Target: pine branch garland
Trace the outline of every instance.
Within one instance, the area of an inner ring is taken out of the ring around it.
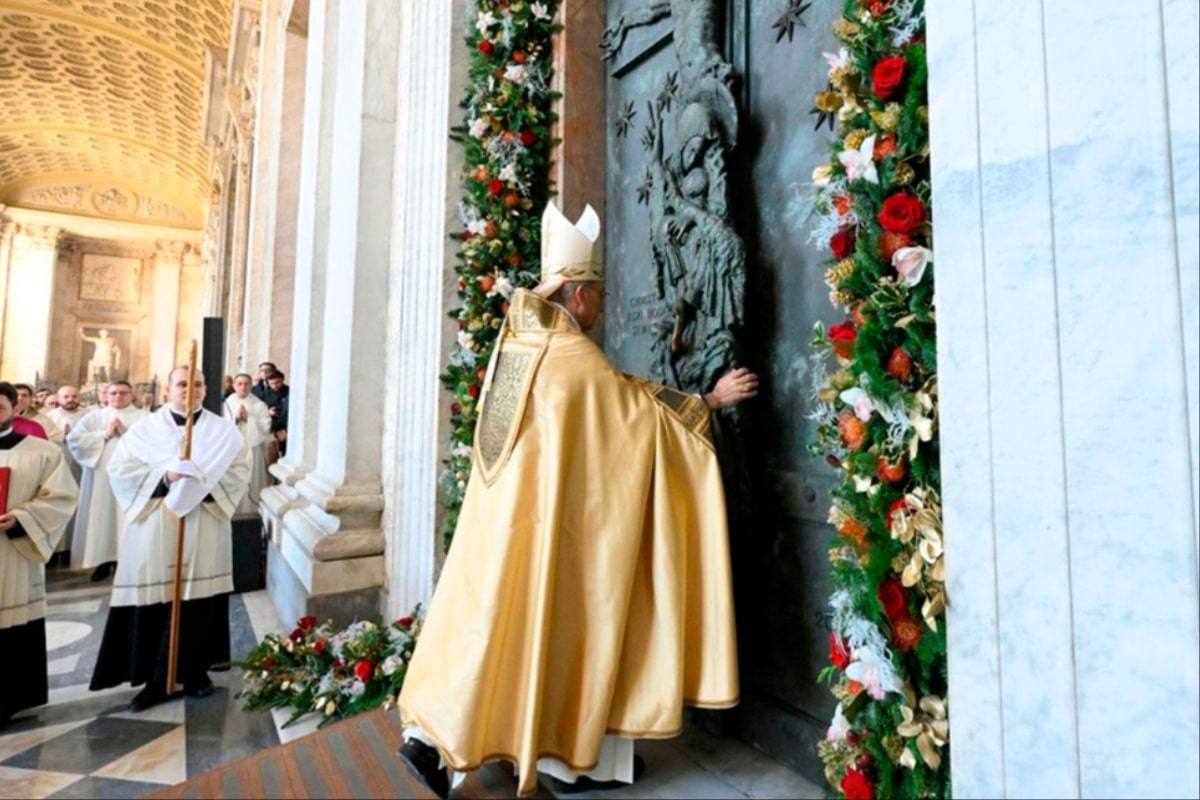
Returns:
[[[937,434],[936,332],[928,154],[927,69],[924,45],[923,0],[846,0],[842,17],[833,25],[842,49],[826,56],[834,99],[823,93],[824,107],[836,107],[840,124],[829,162],[815,170],[817,230],[832,232],[830,260],[823,264],[833,303],[847,313],[847,321],[827,329],[817,324],[812,343],[819,357],[837,360],[837,371],[826,373],[817,389],[818,440],[812,449],[840,468],[842,480],[832,489],[830,521],[838,533],[830,548],[833,619],[830,666],[820,676],[840,702],[828,736],[818,749],[834,794],[849,798],[950,796],[948,724],[945,719],[946,677],[945,598]]]
[[[487,365],[514,289],[535,286],[540,270],[540,212],[551,196],[551,150],[557,142],[550,133],[556,117],[552,109],[557,95],[549,89],[553,74],[551,49],[557,0],[477,0],[465,41],[470,53],[469,86],[460,104],[465,120],[452,129],[452,139],[463,144],[464,158],[460,212],[463,227],[456,271],[461,306],[449,314],[459,324],[458,345],[440,379],[451,395],[451,449],[442,478],[443,502],[449,511],[443,545],[449,549],[471,470],[471,453],[479,400]]]

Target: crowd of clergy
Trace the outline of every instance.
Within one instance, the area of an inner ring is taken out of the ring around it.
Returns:
[[[170,622],[181,519],[183,539],[177,682],[187,696],[205,697],[214,691],[207,671],[230,660],[228,596],[232,591],[232,520],[258,517],[259,492],[269,483],[268,465],[285,453],[288,388],[275,364],[263,363],[256,378],[245,374],[225,378],[219,414],[204,409],[207,388],[202,374],[183,366],[172,371],[159,406],[152,392],[136,397],[132,384],[116,380],[95,393],[97,403],[85,407],[78,388],[67,385],[56,390],[0,382],[0,622],[0,686],[0,730],[17,714],[48,702],[46,639],[46,569],[90,571],[92,581],[113,581],[108,616],[90,687],[97,691],[127,683],[142,687],[129,706],[138,712],[180,694],[166,685]],[[192,419],[192,456],[184,459],[188,414]]]

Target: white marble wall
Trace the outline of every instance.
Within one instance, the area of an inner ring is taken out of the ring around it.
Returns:
[[[956,797],[1197,796],[1200,792],[1200,673],[1197,592],[1197,357],[1200,254],[1197,202],[1197,10],[1195,2],[1012,3],[977,0],[929,4],[929,30],[944,487],[951,605],[949,621],[954,787]]]

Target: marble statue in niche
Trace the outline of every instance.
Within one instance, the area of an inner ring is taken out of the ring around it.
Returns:
[[[122,379],[126,370],[122,370],[122,349],[106,328],[101,328],[96,336],[89,336],[85,328],[82,334],[83,343],[93,345],[93,354],[87,363],[85,384],[102,385],[114,380]]]

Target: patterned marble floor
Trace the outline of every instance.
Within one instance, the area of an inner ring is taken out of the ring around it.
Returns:
[[[130,798],[150,793],[278,744],[280,740],[271,715],[243,713],[235,696],[241,685],[240,670],[211,674],[217,689],[210,698],[175,700],[139,714],[128,712],[127,704],[137,691],[128,687],[90,693],[88,686],[107,615],[111,582],[91,583],[88,574],[51,570],[48,575],[47,647],[50,676],[50,704],[21,713],[0,736],[0,798]],[[278,628],[267,598],[257,593],[230,597],[232,648],[235,659],[252,649],[258,637],[251,616],[265,629]]]

